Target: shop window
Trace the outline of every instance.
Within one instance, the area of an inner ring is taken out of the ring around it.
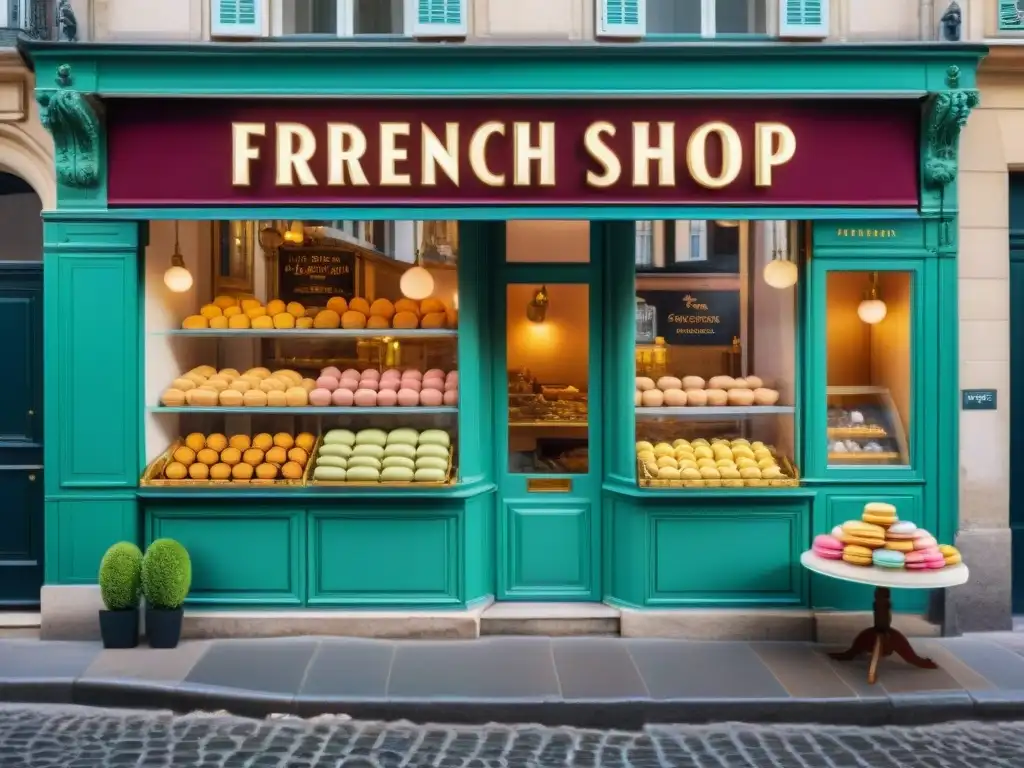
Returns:
[[[459,407],[457,265],[422,265],[386,258],[357,240],[395,230],[395,222],[250,222],[153,222],[145,262],[146,368],[145,372],[147,484],[160,488],[185,483],[232,488],[226,481],[258,482],[271,488],[312,483],[417,484],[435,488],[457,480]],[[336,236],[355,232],[360,238]]]
[[[645,273],[676,272],[691,272],[733,274],[739,273],[740,261],[741,239],[748,231],[740,221],[669,220],[665,221],[636,221],[636,247],[635,252],[637,271]]]
[[[391,35],[408,35],[415,3],[408,0],[281,0],[279,16],[273,33],[281,35],[328,35],[332,36]]]
[[[827,353],[828,465],[866,467],[909,464],[908,443],[911,425],[912,359],[911,319],[912,278],[909,273],[892,271],[870,272],[829,272],[827,280]]]
[[[636,420],[637,476],[641,487],[706,487],[783,486],[797,483],[794,432],[795,388],[796,294],[794,282],[777,280],[775,270],[764,271],[770,261],[795,262],[800,229],[795,222],[676,222],[638,223],[638,237],[649,230],[653,232],[650,262],[636,268]],[[687,267],[711,263],[715,268],[692,270]]]
[[[648,2],[646,6],[646,30],[648,35],[688,35],[706,37],[714,37],[732,35],[766,34],[767,26],[766,0],[661,0]]]

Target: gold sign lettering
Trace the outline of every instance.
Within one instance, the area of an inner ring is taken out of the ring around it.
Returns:
[[[894,229],[868,229],[836,228],[836,237],[843,238],[860,238],[883,239],[889,239],[897,237],[897,231]]]
[[[446,181],[459,188],[468,174],[478,184],[493,187],[556,187],[558,159],[557,124],[551,121],[490,121],[471,125],[446,121],[442,132],[423,123],[383,122],[376,124],[377,142],[369,141],[365,127],[343,122],[328,122],[322,135],[302,123],[285,121],[274,123],[237,122],[232,124],[232,186],[251,186],[254,166],[272,161],[275,186],[369,187],[367,163],[378,170],[374,183],[384,187],[436,187]],[[625,168],[630,187],[674,188],[680,183],[680,168],[693,183],[710,190],[722,190],[737,182],[745,172],[756,187],[771,187],[778,170],[794,159],[798,147],[795,132],[782,122],[755,122],[753,134],[745,137],[732,125],[723,121],[709,121],[684,135],[675,121],[635,121],[629,124],[628,149],[615,141],[619,129],[610,121],[594,120],[578,138],[589,162],[585,170],[587,186],[603,190],[622,183]],[[753,168],[744,168],[744,141],[753,141]],[[321,141],[327,163],[314,166]],[[376,157],[367,157],[371,145],[375,146]],[[418,150],[419,158],[410,158],[410,149]]]

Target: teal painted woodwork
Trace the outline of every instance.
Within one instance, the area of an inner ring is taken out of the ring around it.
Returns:
[[[262,19],[263,4],[258,0],[213,0],[211,11],[211,34],[220,37],[259,37],[262,33],[263,17]]]
[[[495,583],[496,543],[495,538],[496,494],[493,488],[489,491],[465,500],[465,508],[463,529],[464,533],[463,565],[464,571],[464,598],[467,605],[493,596],[495,592]]]
[[[142,467],[139,444],[142,412],[141,391],[138,226],[131,222],[65,223],[50,221],[44,223],[45,347],[46,440],[47,492],[136,487]]]
[[[785,38],[801,38],[824,39],[829,35],[829,10],[830,0],[785,0],[780,9],[779,24],[779,36]]]
[[[998,25],[999,31],[1019,32],[1024,30],[1024,8],[1019,4],[1018,0],[998,0],[999,23]]]
[[[645,8],[641,0],[597,0],[598,17],[596,27],[598,37],[621,38],[632,39],[644,36],[646,28]]]
[[[441,38],[464,37],[468,31],[467,16],[467,0],[415,0],[415,14],[412,25],[412,33],[414,37],[437,37]]]
[[[19,48],[31,62],[40,83],[49,83],[60,64],[70,64],[75,90],[107,96],[208,96],[241,94],[331,96],[491,96],[524,95],[555,96],[631,96],[821,94],[918,96],[946,89],[946,70],[953,64],[961,69],[960,87],[974,88],[976,67],[988,48],[969,44],[829,44],[794,46],[775,42],[670,44],[653,42],[612,46],[544,45],[539,46],[402,44],[361,42],[297,43],[292,42],[173,44],[76,43],[66,44],[19,40]]]
[[[109,546],[119,541],[142,542],[136,499],[123,493],[104,495],[69,494],[63,497],[47,497],[45,505],[45,579],[47,584],[95,584],[101,557]]]
[[[550,499],[515,499],[504,502],[499,517],[499,527],[503,534],[500,554],[501,570],[498,575],[498,593],[502,599],[556,599],[562,601],[585,601],[594,599],[596,542],[600,541],[599,516],[588,501],[559,499],[560,494],[546,494]]]
[[[929,508],[923,505],[922,488],[908,487],[887,490],[875,487],[844,487],[821,492],[816,500],[812,535],[828,533],[836,526],[850,520],[859,520],[866,502],[875,501],[895,505],[899,519],[909,520],[936,533],[937,512],[934,507]],[[811,575],[811,606],[819,610],[867,610],[872,603],[872,587],[844,582],[822,576]],[[894,590],[893,603],[896,610],[922,612],[927,604],[927,591],[911,590]]]
[[[145,539],[146,544],[158,538],[175,538],[188,550],[192,564],[192,584],[187,603],[191,607],[222,605],[228,603],[236,605],[301,606],[305,598],[306,522],[305,510],[287,505],[268,505],[233,507],[220,504],[160,504],[147,507]]]
[[[1009,223],[1010,337],[1009,450],[1011,456],[1019,456],[1024,447],[1024,172],[1010,173],[1009,196]],[[1024,479],[1020,472],[1014,471],[1010,475],[1009,498],[1009,522],[1012,538],[1012,601],[1014,614],[1024,613]]]
[[[309,606],[373,606],[402,605],[458,607],[462,604],[462,551],[461,509],[431,505],[430,509],[415,509],[369,504],[361,507],[311,511],[308,532],[309,564]]]

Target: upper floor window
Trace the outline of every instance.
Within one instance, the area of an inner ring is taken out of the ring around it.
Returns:
[[[767,30],[767,0],[662,0],[646,3],[646,30],[648,35],[698,35],[704,37],[743,34],[765,34]]]
[[[409,0],[279,0],[279,24],[274,24],[274,34],[293,35],[317,34],[343,37],[365,35],[407,35],[411,33],[409,25],[415,12],[416,3]]]
[[[1024,3],[1019,0],[999,0],[999,22],[998,27],[999,31],[1004,31],[1019,32],[1024,31]]]

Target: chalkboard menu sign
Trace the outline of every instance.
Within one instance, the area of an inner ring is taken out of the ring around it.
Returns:
[[[311,306],[324,306],[330,297],[340,296],[350,300],[355,294],[355,277],[356,255],[355,251],[339,247],[323,246],[319,247],[281,247],[278,252],[278,288],[277,297],[286,302],[294,301]]]
[[[664,337],[668,345],[732,346],[734,337],[740,337],[741,313],[740,291],[736,290],[701,290],[697,291],[638,291],[637,296],[655,308],[656,335]]]

